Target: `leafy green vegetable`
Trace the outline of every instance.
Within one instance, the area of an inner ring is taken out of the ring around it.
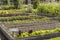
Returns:
[[[43,30],[35,31],[29,34],[28,32],[22,33],[20,34],[22,35],[17,35],[17,38],[22,38],[32,36],[42,35],[49,34],[53,33],[60,32],[60,28],[57,28],[53,30]]]

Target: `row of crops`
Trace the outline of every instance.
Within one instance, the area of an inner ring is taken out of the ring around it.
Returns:
[[[21,38],[33,36],[42,35],[49,34],[56,33],[60,32],[60,28],[57,28],[53,30],[40,30],[36,31],[30,30],[27,32],[22,32],[21,29],[15,37],[17,38]]]
[[[47,40],[60,40],[60,37],[58,37],[49,39]]]
[[[0,21],[2,22],[12,24],[10,23],[14,24],[15,22],[15,24],[20,23],[24,23],[31,22],[35,22],[46,21],[50,19],[48,17],[44,17],[32,16],[34,17],[28,16],[14,16],[12,17],[0,17]]]
[[[11,10],[10,11],[8,10],[9,11],[5,10],[5,12],[4,12],[1,10],[2,12],[0,13],[0,21],[8,24],[11,24],[12,23],[12,24],[27,23],[27,22],[40,22],[40,21],[46,21],[46,20],[49,20],[49,18],[44,16],[38,16],[38,14],[37,13],[20,13],[19,10],[15,10],[15,12]],[[3,12],[3,13],[2,13]],[[11,13],[10,12],[11,12]]]
[[[33,21],[37,19],[38,20],[42,19],[42,20],[45,19],[46,17],[45,18],[44,17],[41,17],[37,15],[39,11],[39,13],[41,13],[41,14],[50,14],[50,15],[54,15],[57,16],[60,15],[60,7],[59,6],[60,6],[60,4],[57,3],[49,3],[47,4],[47,3],[41,3],[37,7],[36,9],[31,8],[27,10],[27,8],[24,8],[19,10],[0,10],[0,21],[12,21],[13,22],[14,21],[15,22],[17,19],[18,21],[22,21],[23,20],[23,21],[26,20],[26,21],[33,20]],[[32,12],[31,14],[33,14],[33,15],[31,15],[29,13],[27,13],[28,10]],[[33,13],[36,13],[36,14],[33,14]],[[22,10],[22,11],[21,10]],[[43,18],[43,19],[42,18]],[[47,19],[48,19],[48,18]]]
[[[43,22],[51,20],[51,18],[44,16],[39,16],[38,13],[41,14],[47,14],[55,16],[53,15],[58,16],[60,15],[60,6],[59,8],[60,4],[56,3],[47,3],[49,4],[45,3],[41,3],[36,7],[38,8],[34,9],[31,7],[32,8],[27,8],[27,7],[22,9],[12,10],[0,10],[0,22],[2,22],[8,25],[9,24],[18,24],[23,23],[36,22]],[[53,30],[43,30],[35,31],[35,32],[32,30],[28,31],[30,32],[25,32],[19,31],[19,33],[14,37],[18,38],[22,38],[32,36],[43,35],[57,32],[60,32],[60,28],[57,28]],[[29,14],[29,12],[30,12],[30,13]]]
[[[8,24],[15,24],[26,23],[37,22],[41,22],[42,20],[42,22],[51,20],[48,18],[43,18],[41,19],[33,19],[23,20],[19,20],[7,21],[2,21],[3,23]]]

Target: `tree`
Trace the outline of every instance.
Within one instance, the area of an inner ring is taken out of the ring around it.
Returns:
[[[18,0],[18,8],[22,8],[23,5],[25,0]]]
[[[7,0],[8,5],[10,6],[10,0]]]
[[[7,3],[7,0],[5,0],[0,2],[4,5],[8,4]]]
[[[32,0],[32,2],[34,9],[38,7],[37,6],[40,2],[40,0]]]
[[[18,8],[22,8],[22,6],[24,2],[24,0],[13,0],[14,7],[17,9]]]
[[[16,8],[17,10],[18,6],[18,0],[13,0],[14,8]]]

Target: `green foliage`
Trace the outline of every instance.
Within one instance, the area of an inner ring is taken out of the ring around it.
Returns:
[[[22,35],[18,35],[20,36],[16,38],[22,38],[32,36],[42,35],[49,34],[53,33],[60,32],[60,28],[55,28],[57,29],[52,30],[54,31],[50,30],[41,30],[33,32],[29,34],[28,32],[22,33],[20,34]]]
[[[13,0],[15,10],[16,9],[18,8],[18,0]]]
[[[47,40],[60,40],[60,37],[58,37],[49,39]]]
[[[40,2],[40,0],[32,0],[32,4],[34,9],[36,9],[38,5]]]
[[[57,28],[53,31],[56,32],[60,32],[60,28]]]
[[[23,6],[25,0],[17,0],[18,4],[18,8],[21,9]]]
[[[10,7],[6,8],[3,8],[3,10],[1,10],[0,9],[0,14],[6,14],[7,11],[9,15],[11,12],[12,14],[17,13],[18,13],[18,12],[23,14],[23,13],[27,12],[28,9],[26,8],[18,9],[14,9],[14,7]],[[4,10],[4,9],[11,9],[9,10]]]
[[[59,6],[60,4],[56,3],[51,3],[45,4],[47,3],[42,3],[40,4],[39,4],[37,8],[38,12],[40,12],[46,14],[56,15],[60,14],[60,7]]]
[[[43,22],[51,20],[48,18],[44,18],[46,17],[42,18],[35,17],[23,16],[25,17],[19,16],[19,19],[21,20],[17,20],[18,17],[13,17],[11,18],[7,17],[9,18],[1,17],[0,16],[0,21],[3,21],[3,23],[8,24],[17,24],[24,23],[35,22],[41,22],[42,21]],[[22,19],[23,20],[20,19],[21,17]],[[11,20],[14,19],[16,20]],[[28,19],[25,19],[26,18]]]
[[[9,7],[10,4],[10,0],[6,0]]]
[[[5,20],[9,21],[12,20],[10,21],[15,20],[22,20],[33,19],[38,19],[42,17],[34,16],[22,16],[18,15],[20,16],[16,16],[6,17],[0,17],[0,21],[4,21],[2,20],[6,21]],[[8,14],[8,12],[5,13]]]
[[[60,14],[53,19],[60,21]]]

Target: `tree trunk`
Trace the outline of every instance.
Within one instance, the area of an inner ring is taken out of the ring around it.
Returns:
[[[13,0],[13,3],[16,10],[18,7],[18,0]]]
[[[31,4],[31,0],[28,0],[28,4]]]
[[[18,8],[22,8],[23,4],[25,0],[18,0]]]
[[[10,6],[10,0],[7,0],[8,5]]]

